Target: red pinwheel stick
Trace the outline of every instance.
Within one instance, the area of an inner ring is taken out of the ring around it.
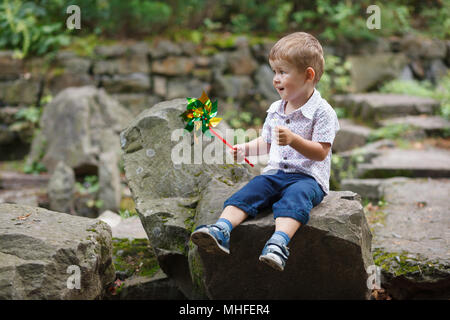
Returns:
[[[229,147],[234,150],[233,146],[231,145],[217,133],[210,127],[209,130],[215,135],[224,143]],[[254,166],[245,156],[244,159],[251,167],[255,167]]]

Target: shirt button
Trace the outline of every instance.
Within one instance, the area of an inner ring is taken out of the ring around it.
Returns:
[[[285,121],[287,125],[288,124],[290,123],[290,119],[288,119]]]

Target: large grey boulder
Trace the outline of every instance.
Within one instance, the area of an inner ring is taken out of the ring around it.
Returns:
[[[112,263],[111,230],[105,223],[94,220],[51,211],[42,208],[8,204],[0,204],[0,299],[61,299],[65,300],[78,299],[97,299],[102,298],[105,289],[114,279],[115,272]]]
[[[44,110],[40,123],[41,131],[33,141],[33,150],[28,161],[37,162],[42,160],[49,172],[53,172],[58,162],[62,161],[75,170],[75,173],[96,173],[99,163],[100,154],[112,151],[119,156],[121,153],[118,135],[131,119],[129,112],[121,106],[118,102],[107,95],[103,89],[87,86],[88,87],[69,88],[60,92]]]
[[[373,89],[378,85],[388,80],[394,79],[400,76],[404,68],[407,64],[407,59],[405,55],[400,53],[372,53],[372,54],[352,56],[348,56],[348,60],[352,66],[350,71],[351,75],[351,85],[353,92],[365,92]]]
[[[230,257],[208,256],[189,241],[190,234],[197,225],[215,222],[222,210],[224,200],[248,182],[251,176],[243,165],[222,163],[209,163],[204,159],[199,159],[195,148],[201,146],[188,136],[187,145],[192,146],[187,155],[188,163],[176,164],[172,154],[178,154],[179,141],[172,138],[185,125],[178,116],[186,109],[186,100],[178,99],[160,103],[140,114],[121,134],[121,141],[124,154],[125,173],[142,222],[162,270],[174,281],[187,298],[232,299],[285,299],[342,298],[365,299],[369,296],[366,268],[373,263],[370,252],[370,235],[359,199],[354,193],[348,192],[331,193],[322,204],[313,210],[310,223],[300,231],[292,241],[289,264],[283,274],[276,273],[259,264],[258,257],[265,243],[274,229],[274,222],[271,214],[267,212],[256,219],[247,221],[233,231]],[[223,143],[215,139],[211,142],[205,139],[202,146],[206,154],[218,146],[223,148]]]
[[[201,190],[205,188],[212,182],[216,182],[221,186],[230,188],[236,182],[250,177],[244,166],[226,164],[226,155],[223,143],[217,139],[212,140],[204,136],[204,144],[194,144],[190,134],[183,138],[183,129],[185,125],[179,116],[186,108],[187,99],[177,99],[159,103],[143,112],[129,124],[128,128],[121,133],[121,146],[125,152],[123,156],[125,172],[140,218],[158,258],[158,262],[165,273],[176,281],[184,294],[189,297],[195,296],[189,270],[187,255],[189,238],[193,225],[195,209],[198,203]],[[211,157],[218,163],[204,164],[202,154],[213,154],[217,150],[217,157]],[[215,129],[225,137],[224,122]],[[183,152],[183,140],[190,150]],[[178,156],[184,157],[184,163],[179,162]],[[192,162],[201,162],[200,166]],[[203,148],[198,153],[198,147]]]
[[[48,194],[50,202],[50,209],[54,211],[69,213],[73,212],[73,203],[75,191],[75,176],[73,170],[61,161],[60,161],[50,179],[48,187]]]
[[[231,252],[230,256],[212,256],[201,250],[191,250],[190,255],[191,270],[198,284],[210,299],[368,299],[370,292],[367,285],[368,267],[373,264],[370,251],[371,237],[358,196],[352,192],[331,192],[320,205],[312,210],[310,222],[299,230],[290,243],[290,257],[283,273],[276,272],[259,262],[258,258],[265,243],[274,231],[273,215],[270,210],[253,219],[246,221],[231,232]]]

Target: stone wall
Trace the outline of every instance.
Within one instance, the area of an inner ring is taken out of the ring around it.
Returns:
[[[29,139],[30,133],[22,128],[9,128],[15,121],[14,115],[23,107],[40,104],[45,96],[50,95],[54,96],[64,88],[88,85],[102,87],[135,115],[159,101],[179,98],[200,96],[203,89],[213,98],[218,100],[222,116],[228,110],[244,110],[259,114],[264,118],[267,107],[279,97],[272,85],[272,73],[267,61],[268,54],[274,42],[253,44],[245,37],[238,37],[233,45],[225,49],[198,46],[190,42],[175,43],[167,40],[151,42],[124,42],[107,45],[98,45],[90,56],[81,56],[72,51],[60,51],[52,58],[30,58],[26,60],[14,59],[13,51],[0,51],[0,145],[5,146]],[[343,43],[338,47],[324,45],[325,53],[341,56],[352,62],[351,76],[353,91],[366,91],[372,89],[382,82],[393,78],[427,80],[435,82],[448,71],[450,64],[450,41],[433,40],[406,37],[401,39],[382,39],[368,43]]]

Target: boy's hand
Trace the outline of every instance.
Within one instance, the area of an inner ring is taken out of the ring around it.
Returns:
[[[245,154],[245,144],[238,144],[233,146],[233,149],[229,149],[231,154],[232,154],[234,160],[238,162],[242,162],[244,160]]]
[[[294,137],[292,132],[289,128],[282,126],[279,126],[275,127],[275,137],[277,140],[277,144],[281,146],[290,145],[292,142]]]

